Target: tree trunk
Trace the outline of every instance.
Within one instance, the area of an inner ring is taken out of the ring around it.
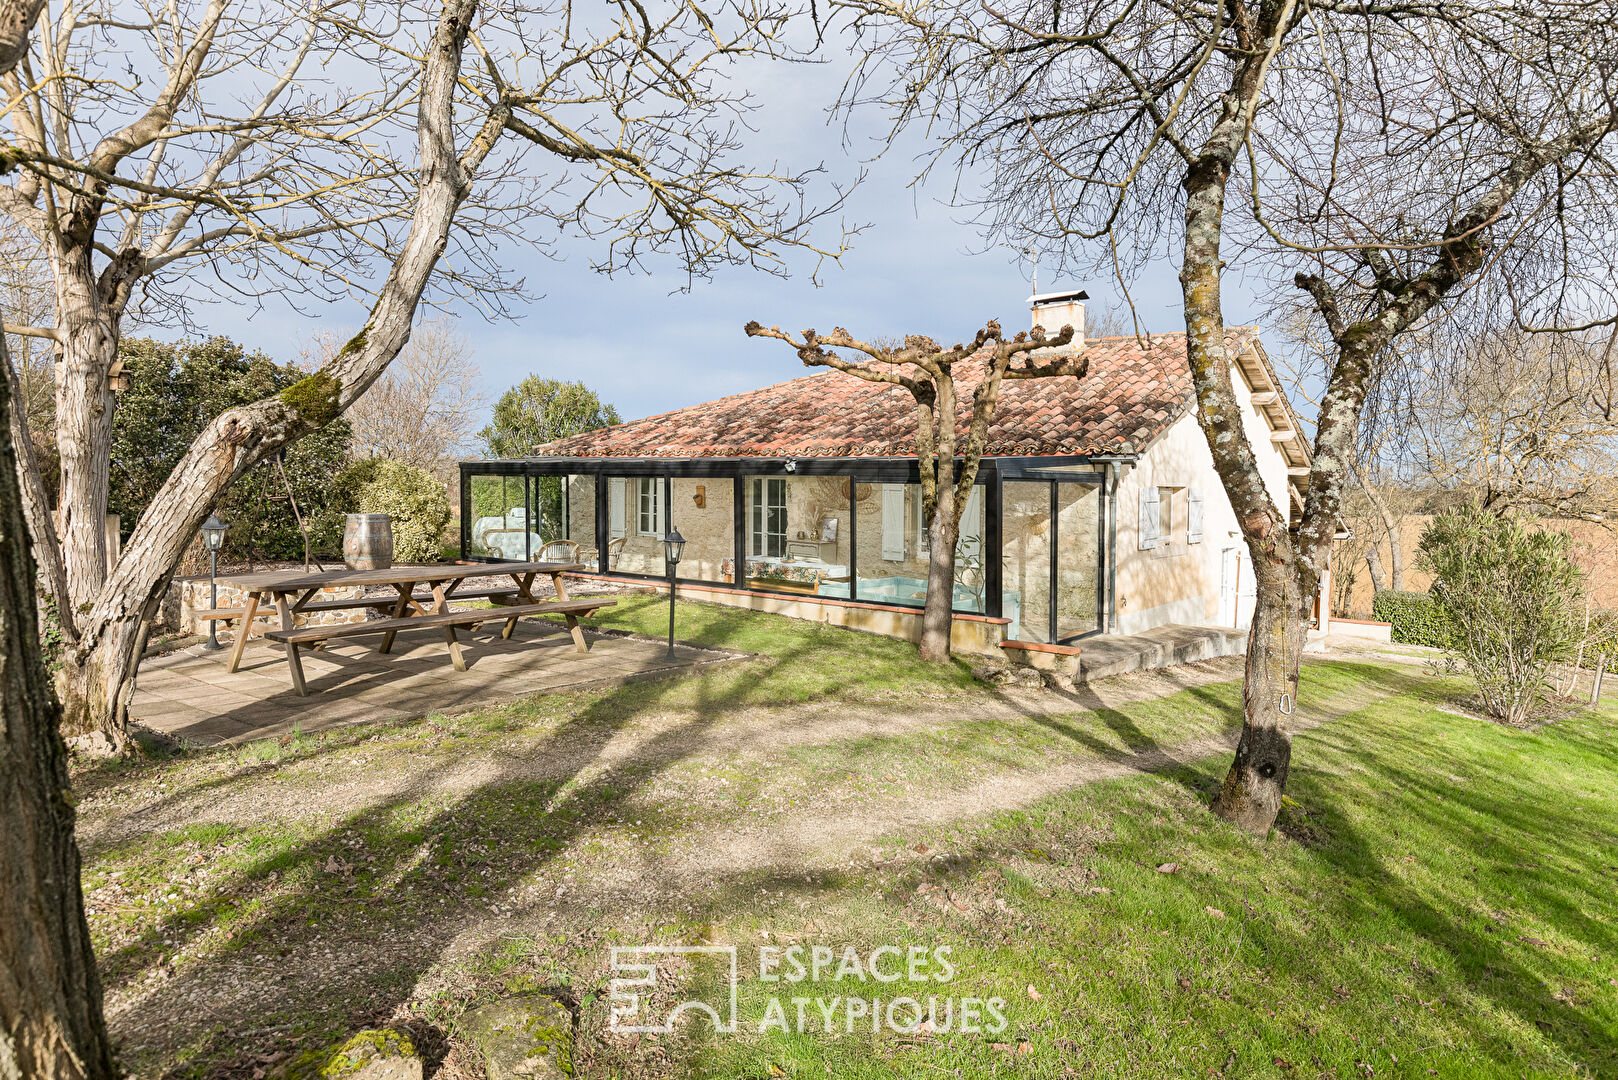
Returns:
[[[1355,476],[1372,507],[1379,515],[1390,550],[1389,564],[1391,572],[1390,588],[1401,592],[1404,588],[1404,554],[1402,549],[1399,522],[1386,502],[1366,479],[1357,463],[1354,467]],[[1380,564],[1373,569],[1373,580],[1377,583],[1376,587],[1380,590]]]
[[[61,667],[56,676],[56,690],[63,705],[63,734],[74,736],[102,730],[120,752],[129,749],[128,712],[140,659],[145,649],[153,618],[144,614],[99,626],[96,646],[87,650],[69,649],[64,651]]]
[[[1244,724],[1234,759],[1211,807],[1217,815],[1259,836],[1268,831],[1280,809],[1289,771],[1292,737],[1288,721],[1296,706],[1302,652],[1306,634],[1308,604],[1298,584],[1298,574],[1281,559],[1253,560],[1258,573],[1256,601],[1249,635],[1244,674]]]
[[[919,652],[921,659],[931,661],[948,661],[951,657],[951,638],[955,553],[960,525],[953,512],[954,501],[953,484],[941,494],[938,506],[928,527],[929,545],[929,568],[923,619],[923,629]]]
[[[1231,170],[1250,129],[1252,114],[1262,97],[1267,66],[1292,15],[1292,0],[1264,8],[1263,45],[1243,55],[1201,154],[1185,173],[1184,237],[1180,277],[1184,307],[1187,355],[1197,402],[1197,415],[1216,469],[1251,553],[1257,582],[1257,600],[1249,636],[1242,739],[1229,774],[1212,804],[1213,812],[1256,834],[1266,834],[1279,808],[1290,756],[1290,735],[1284,730],[1281,705],[1295,701],[1298,665],[1305,628],[1303,605],[1295,601],[1303,591],[1284,514],[1271,498],[1246,430],[1243,408],[1234,391],[1222,307],[1222,228],[1224,201]]]
[[[62,239],[50,255],[56,286],[57,329],[61,336],[56,375],[57,397],[57,440],[61,455],[60,530],[69,601],[58,606],[80,614],[93,604],[107,574],[106,522],[115,397],[110,387],[110,370],[118,355],[118,314],[104,301],[90,262],[90,248]]]
[[[35,611],[35,568],[29,548],[8,417],[0,421],[0,520],[0,823],[0,993],[0,1077],[4,1080],[109,1080],[116,1075],[102,1010],[102,996],[80,889],[80,861],[74,838],[75,809],[66,768],[66,750],[58,729],[59,713],[42,660]],[[9,386],[0,381],[0,410],[9,413]]]
[[[4,367],[11,400],[14,404],[8,428],[18,465],[19,483],[25,518],[34,546],[34,555],[49,595],[55,602],[59,621],[65,638],[70,644],[77,639],[76,622],[69,598],[65,567],[62,561],[60,544],[50,512],[51,508],[44,487],[26,415],[21,405],[21,382],[15,366],[7,360]]]
[[[1381,563],[1377,545],[1373,542],[1366,550],[1365,558],[1372,582],[1374,592],[1383,591],[1386,587],[1386,582]]]
[[[66,731],[105,730],[117,745],[127,745],[127,708],[145,635],[177,564],[218,499],[241,474],[279,449],[334,420],[379,377],[409,339],[416,307],[446,246],[456,212],[470,191],[471,179],[496,142],[510,113],[504,102],[494,105],[464,152],[457,154],[454,98],[466,35],[477,9],[476,0],[446,0],[426,59],[418,102],[417,136],[421,162],[410,228],[364,327],[322,368],[277,395],[224,412],[207,426],[156,492],[110,574],[106,574],[100,516],[92,538],[80,520],[66,528],[69,583],[79,620],[79,640],[65,659],[61,679]],[[97,424],[106,421],[110,448],[110,391],[106,391],[106,366],[91,380],[91,370],[116,358],[116,330],[100,336],[86,328],[78,351],[76,392],[86,414],[76,454],[99,436]],[[67,448],[64,444],[64,508],[83,517],[85,506],[107,506],[107,453],[101,452],[98,475],[80,470],[78,482],[86,488],[70,505],[67,492]],[[93,291],[79,299],[80,323],[117,309]],[[82,601],[78,590],[92,579],[99,585]],[[71,338],[75,329],[58,325]]]

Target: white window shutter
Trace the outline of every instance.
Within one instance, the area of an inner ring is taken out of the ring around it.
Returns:
[[[1139,516],[1139,548],[1143,550],[1155,549],[1157,543],[1159,515],[1159,490],[1154,486],[1142,488]]]
[[[884,560],[902,562],[905,556],[905,484],[882,484],[882,515],[881,556]]]
[[[609,505],[609,537],[614,539],[626,536],[626,497],[627,483],[625,478],[615,477],[609,479],[608,501]]]
[[[1199,488],[1191,487],[1188,494],[1188,543],[1201,543],[1203,539],[1203,513],[1204,499]]]
[[[976,556],[981,554],[984,537],[984,523],[981,517],[983,489],[981,485],[974,485],[962,515],[960,526],[960,552],[966,556]]]

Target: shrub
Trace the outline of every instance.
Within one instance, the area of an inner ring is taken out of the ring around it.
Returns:
[[[340,545],[345,513],[384,513],[390,515],[394,544],[394,558],[399,563],[433,562],[440,558],[444,533],[451,516],[448,496],[442,483],[425,470],[386,458],[367,458],[353,463],[340,474],[337,481],[338,499],[334,500],[333,511],[323,520],[322,529]]]
[[[1396,643],[1446,648],[1450,645],[1450,629],[1447,614],[1437,600],[1428,593],[1385,589],[1376,592],[1373,601],[1372,618],[1391,624],[1391,640]]]
[[[1517,724],[1526,719],[1552,663],[1569,658],[1582,637],[1583,575],[1568,556],[1568,536],[1552,530],[1532,530],[1516,515],[1496,515],[1474,504],[1438,515],[1423,533],[1419,546],[1421,567],[1435,576],[1431,593],[1450,621],[1450,648],[1463,659],[1476,682],[1486,711],[1498,718]]]
[[[299,401],[309,398],[308,376],[291,364],[281,365],[222,336],[202,341],[168,343],[139,338],[122,339],[118,353],[132,379],[113,413],[113,444],[109,466],[109,511],[121,515],[121,529],[126,540],[160,487],[207,424],[222,412],[292,388]],[[286,491],[289,485],[301,514],[311,522],[334,504],[333,482],[349,457],[350,426],[340,418],[286,447],[279,467],[274,459],[260,462],[236,480],[214,509],[229,527],[221,560],[298,559],[304,555],[304,541]]]

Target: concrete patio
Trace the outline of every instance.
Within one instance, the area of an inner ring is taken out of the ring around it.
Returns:
[[[338,641],[302,656],[311,696],[301,698],[293,691],[283,650],[257,637],[247,645],[239,671],[227,672],[228,651],[211,652],[197,646],[142,662],[131,707],[131,718],[154,730],[200,744],[237,743],[299,731],[311,733],[368,721],[409,719],[435,712],[496,704],[540,692],[562,692],[610,685],[735,659],[738,655],[680,645],[671,661],[665,644],[640,638],[586,632],[590,650],[581,656],[563,626],[533,619],[520,621],[511,641],[500,640],[498,621],[475,633],[459,632],[470,670],[454,671],[440,629],[401,632],[388,656],[376,653],[377,637]]]

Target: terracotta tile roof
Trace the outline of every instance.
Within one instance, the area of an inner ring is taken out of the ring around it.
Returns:
[[[717,400],[557,440],[535,448],[535,456],[720,458],[725,457],[785,457],[914,456],[915,404],[907,390],[832,371],[827,371]],[[1154,335],[1147,349],[1134,337],[1099,338],[1088,343],[1089,373],[1087,377],[1005,381],[985,452],[989,456],[1058,456],[1140,452],[1192,407],[1192,387],[1185,357],[1184,333]],[[956,367],[964,400],[959,429],[964,437],[971,390],[983,370],[980,362],[969,360]],[[1227,329],[1232,357],[1258,337],[1255,328]]]

